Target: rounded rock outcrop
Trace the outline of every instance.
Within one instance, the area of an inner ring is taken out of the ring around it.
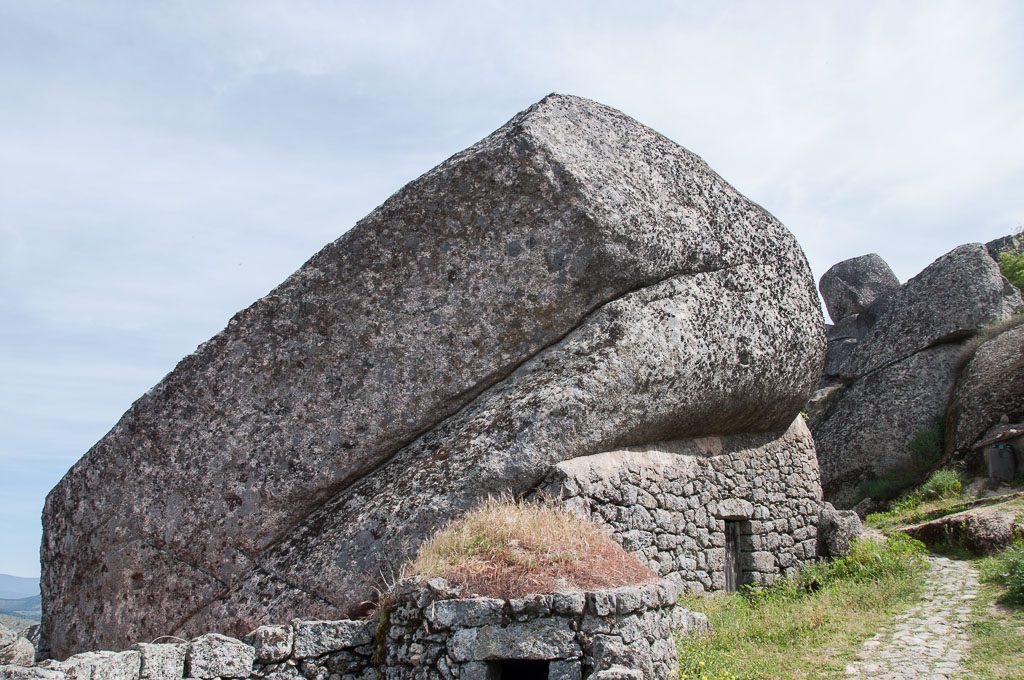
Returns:
[[[836,324],[850,315],[861,313],[879,299],[894,292],[901,284],[886,262],[876,253],[865,255],[845,260],[834,265],[820,278],[819,287],[830,317]]]
[[[966,453],[994,426],[1004,418],[1010,423],[1024,422],[1024,323],[1000,332],[977,347],[960,376],[947,412],[947,453]]]

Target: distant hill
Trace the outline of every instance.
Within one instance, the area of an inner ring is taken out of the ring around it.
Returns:
[[[29,578],[13,576],[5,574],[0,574],[0,599],[19,599],[39,595],[40,591],[39,578]]]
[[[4,615],[35,622],[39,621],[41,617],[41,598],[38,594],[26,598],[10,599],[0,599],[0,615]]]

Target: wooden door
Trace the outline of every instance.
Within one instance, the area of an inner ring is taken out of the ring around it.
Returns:
[[[726,550],[725,561],[725,589],[729,592],[736,592],[741,581],[740,540],[740,521],[725,521]]]

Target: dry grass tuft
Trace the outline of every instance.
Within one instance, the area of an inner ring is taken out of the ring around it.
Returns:
[[[462,588],[465,594],[507,598],[567,589],[590,589],[642,583],[656,578],[652,572],[594,524],[559,508],[528,502],[503,499],[488,499],[483,504],[441,530],[422,545],[409,571],[423,578],[441,577]]]

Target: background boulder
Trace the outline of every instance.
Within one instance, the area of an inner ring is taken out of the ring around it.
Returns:
[[[834,265],[820,278],[819,287],[830,317],[836,324],[851,315],[861,313],[877,300],[890,294],[900,286],[899,281],[886,262],[876,253],[865,255],[845,260]]]
[[[874,324],[870,333],[860,342],[842,371],[847,377],[859,377],[934,346],[962,341],[983,327],[1009,318],[1022,304],[1020,292],[1008,283],[981,244],[965,244],[939,258],[894,293],[885,310]]]
[[[816,442],[825,497],[840,507],[850,507],[871,493],[890,495],[921,480],[943,457],[944,422],[959,375],[979,336],[1010,317],[1022,307],[1021,293],[1000,274],[998,266],[982,244],[965,244],[939,258],[889,296],[876,299],[868,308],[831,328],[824,386],[812,402],[810,425]]]
[[[372,597],[376,578],[409,556],[428,533],[493,493],[525,493],[559,460],[666,438],[786,428],[819,378],[823,357],[823,324],[806,259],[790,233],[768,213],[736,192],[696,156],[613,109],[587,100],[552,94],[491,135],[410,183],[270,293],[240,314],[138,401],[49,494],[44,511],[43,572],[43,641],[58,658],[88,648],[116,648],[158,635],[188,636],[214,629],[239,636],[263,623],[296,616],[337,618]]]
[[[914,446],[915,440],[928,430],[936,427],[945,413],[957,374],[960,352],[957,346],[939,346],[916,354],[903,361],[872,373],[846,387],[830,400],[823,416],[811,423],[818,456],[823,491],[826,498],[838,507],[849,508],[866,496],[884,491],[893,493],[919,480],[942,456],[942,433],[937,432],[932,450]]]
[[[1017,423],[1024,421],[1024,325],[1016,325],[979,344],[959,378],[947,413],[947,453],[966,454],[979,439],[1005,416],[1008,422]]]

